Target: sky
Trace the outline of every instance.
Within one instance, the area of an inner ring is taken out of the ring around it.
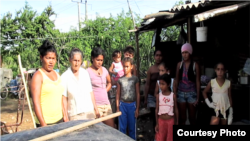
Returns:
[[[78,29],[78,8],[77,1],[81,3],[81,0],[25,0],[0,0],[0,17],[2,18],[5,13],[10,12],[14,14],[17,10],[21,9],[25,6],[25,1],[27,1],[30,6],[40,14],[47,6],[51,4],[54,10],[57,15],[56,17],[51,17],[52,20],[55,20],[55,25],[56,29],[58,29],[62,32],[68,32],[72,26],[73,27]],[[111,13],[114,16],[122,12],[122,8],[125,12],[129,11],[127,0],[82,0],[82,3],[80,5],[80,16],[81,22],[85,20],[85,1],[87,1],[87,11],[88,19],[95,19],[97,13],[103,17],[109,17]],[[178,0],[129,0],[130,5],[132,12],[138,13],[142,19],[146,15],[153,13],[156,13],[161,10],[170,10]],[[197,2],[200,0],[191,0],[191,2]]]

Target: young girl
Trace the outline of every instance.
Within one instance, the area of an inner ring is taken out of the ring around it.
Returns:
[[[128,126],[129,135],[131,138],[136,139],[136,118],[138,117],[139,111],[140,98],[139,87],[139,79],[135,76],[130,73],[133,69],[133,62],[132,58],[127,57],[123,59],[123,64],[125,75],[118,80],[117,85],[117,91],[116,100],[117,112],[121,111],[123,113],[122,114],[119,118],[119,130],[125,134],[126,134],[127,128]]]
[[[115,50],[112,54],[113,59],[114,63],[113,61],[109,69],[109,71],[112,75],[112,85],[116,85],[118,79],[124,75],[123,67],[121,61],[121,52],[117,50]]]
[[[163,91],[156,95],[156,109],[155,113],[156,119],[156,125],[155,129],[156,133],[156,140],[159,141],[173,141],[173,124],[178,125],[178,115],[179,117],[177,105],[176,96],[173,92],[170,91],[171,78],[168,74],[164,74],[159,77],[160,83],[160,89]]]
[[[223,63],[218,63],[215,67],[216,78],[211,80],[203,92],[203,94],[205,101],[208,106],[209,107],[213,109],[213,114],[211,118],[210,124],[213,125],[218,125],[220,122],[223,126],[227,124],[227,121],[229,126],[232,123],[233,117],[232,101],[231,92],[231,84],[229,80],[225,79],[225,67]],[[207,96],[207,92],[212,88],[212,102],[210,102]]]
[[[166,74],[170,75],[170,70],[169,69],[163,61],[161,64],[160,63],[158,67],[159,71],[159,76],[163,76],[161,75]],[[154,96],[157,96],[155,95],[161,92],[161,89],[159,87],[159,81],[158,79],[156,84]],[[170,85],[171,91],[173,91],[173,82],[174,80],[175,79],[171,78],[171,87]]]

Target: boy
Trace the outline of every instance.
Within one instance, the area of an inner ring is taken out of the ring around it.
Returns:
[[[131,46],[127,46],[124,50],[123,54],[124,52],[124,58],[129,57],[133,59],[134,55],[135,52],[134,47]],[[137,69],[135,64],[133,64],[133,66],[132,75],[137,76],[138,76],[137,73]]]

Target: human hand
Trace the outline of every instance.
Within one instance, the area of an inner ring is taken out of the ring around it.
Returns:
[[[63,118],[64,122],[68,122],[69,121],[68,117],[64,116]]]
[[[139,110],[136,110],[135,113],[135,114],[136,119],[139,115]]]
[[[196,106],[198,105],[199,100],[197,99],[194,103],[193,105]]]
[[[100,114],[98,109],[95,110],[96,118],[100,118]]]
[[[228,125],[231,125],[233,120],[233,110],[231,106],[229,109],[228,123]]]
[[[215,109],[216,104],[210,102],[208,98],[206,98],[205,101],[208,106],[209,107]]]
[[[155,127],[155,132],[158,133],[159,132],[159,128],[158,123]]]

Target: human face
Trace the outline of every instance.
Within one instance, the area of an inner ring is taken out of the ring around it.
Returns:
[[[160,62],[161,64],[162,59],[162,55],[161,51],[156,51],[154,58],[155,59],[155,63],[159,64]]]
[[[125,75],[129,74],[129,72],[130,74],[133,67],[131,63],[129,62],[124,62],[123,65],[123,67]]]
[[[134,55],[133,57],[133,54],[128,53],[130,52],[125,52],[124,55],[125,59],[127,57],[129,57],[133,59]]]
[[[183,60],[185,61],[189,60],[190,56],[190,53],[186,51],[183,51],[182,54]]]
[[[93,64],[94,67],[98,68],[102,67],[104,57],[102,56],[104,55],[99,55],[95,58],[92,58]]]
[[[217,76],[217,78],[223,78],[225,73],[225,69],[223,64],[218,64],[215,70],[215,72]]]
[[[159,74],[160,76],[164,74],[167,74],[168,72],[169,71],[165,69],[163,65],[161,65],[157,68],[159,69]]]
[[[163,92],[168,90],[169,85],[163,80],[160,80],[159,82],[159,86],[160,88]]]
[[[82,62],[82,58],[81,54],[78,53],[74,55],[73,58],[70,58],[71,69],[74,71],[78,71],[80,67]]]
[[[56,56],[55,52],[49,52],[44,56],[42,57],[41,55],[40,58],[42,61],[42,65],[43,69],[44,69],[49,72],[52,71],[56,62]]]
[[[121,61],[121,55],[119,54],[115,57],[113,57],[114,62],[117,63]]]

